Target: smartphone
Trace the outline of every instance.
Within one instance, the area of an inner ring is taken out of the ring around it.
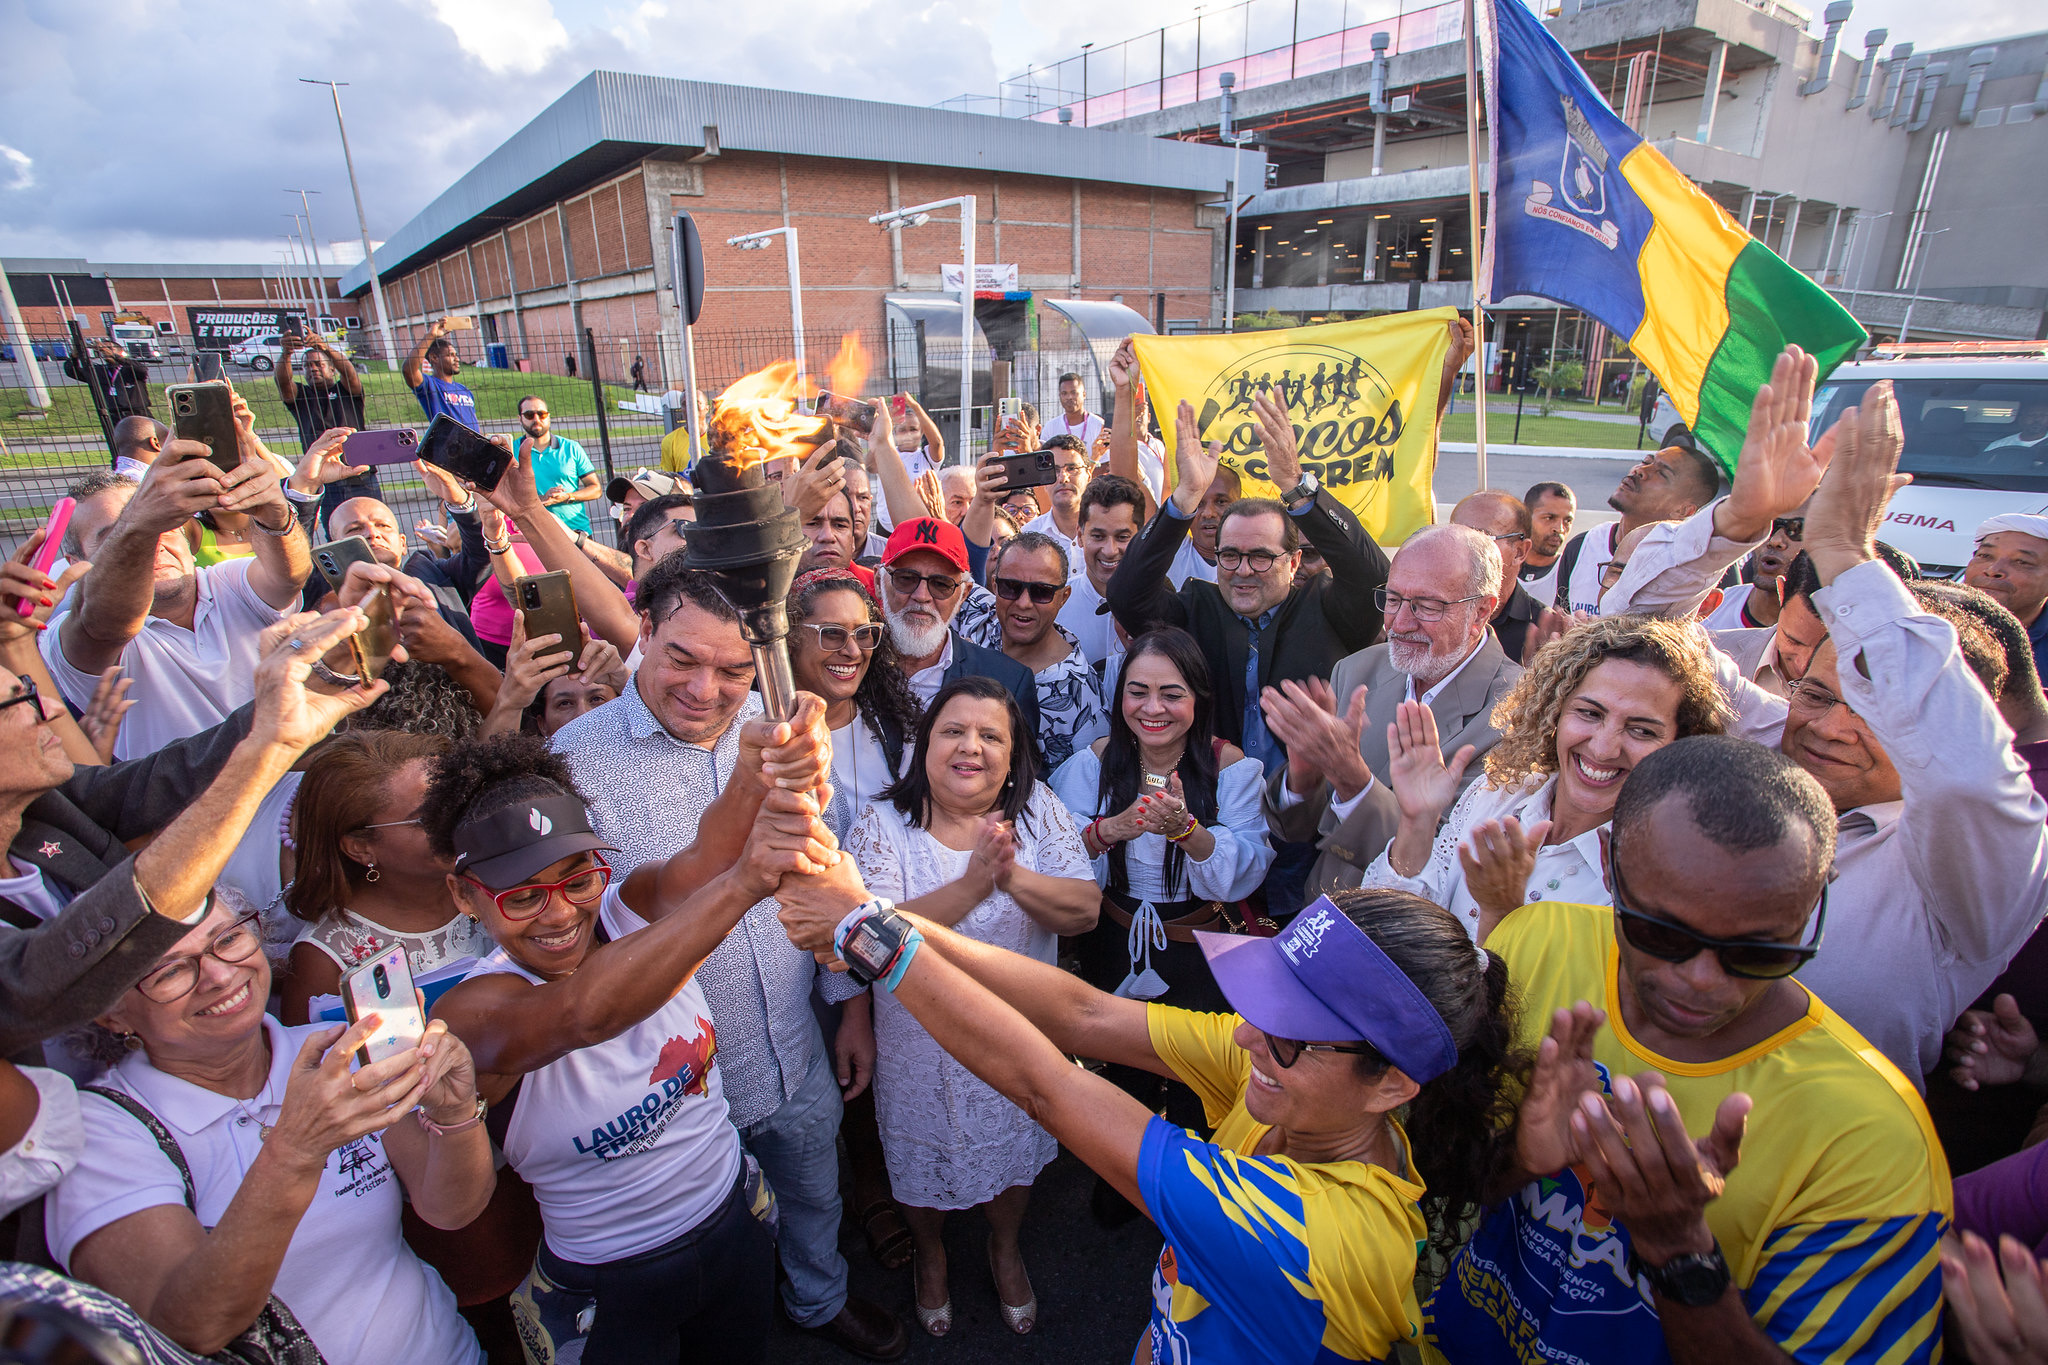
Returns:
[[[285,335],[294,339],[304,339],[306,335],[304,318],[294,314],[285,318],[283,331]]]
[[[922,440],[921,430],[907,393],[893,395],[889,400],[892,417],[894,434],[899,440],[899,447],[903,437],[914,436]]]
[[[871,429],[877,415],[877,410],[874,404],[820,390],[812,411],[839,424],[853,426],[863,430]]]
[[[353,465],[387,465],[411,462],[419,457],[420,434],[416,429],[402,427],[369,431],[359,431],[348,437],[344,443],[342,455],[346,463]]]
[[[403,946],[396,946],[355,966],[343,976],[339,989],[347,1019],[352,1026],[373,1012],[381,1017],[379,1029],[358,1048],[358,1059],[366,1066],[417,1046],[427,1028]]]
[[[486,491],[494,490],[513,458],[509,452],[475,431],[443,414],[436,417],[417,446],[416,456]]]
[[[380,586],[358,605],[368,618],[366,626],[350,638],[350,645],[355,664],[355,671],[365,683],[378,679],[389,663],[398,643],[395,613],[388,586]]]
[[[31,565],[38,573],[47,574],[62,550],[62,543],[75,506],[74,499],[68,496],[59,499],[53,506],[45,528],[45,539],[31,560]],[[18,603],[18,615],[24,617],[31,615],[34,608],[32,600],[24,596]]]
[[[1052,485],[1058,481],[1054,452],[1050,448],[998,457],[998,465],[1004,477],[1006,491]]]
[[[232,405],[233,390],[225,381],[168,386],[166,393],[173,417],[173,433],[178,439],[201,442],[208,448],[207,459],[225,473],[233,470],[240,464],[239,437]]]
[[[202,383],[213,382],[227,383],[224,353],[216,351],[202,351],[195,356],[194,367],[195,380]]]
[[[1006,420],[1021,417],[1022,401],[1021,397],[1004,397],[999,404],[999,417]]]
[[[446,329],[451,331],[473,329],[476,325],[476,321],[473,315],[451,315],[446,318]]]
[[[522,616],[526,637],[532,639],[545,634],[558,634],[561,638],[559,649],[579,655],[581,647],[577,610],[569,574],[563,570],[549,573],[519,577],[515,583],[514,601]]]
[[[366,539],[358,535],[321,544],[313,552],[316,563],[332,589],[340,591],[349,565],[353,563],[374,564],[378,562]]]

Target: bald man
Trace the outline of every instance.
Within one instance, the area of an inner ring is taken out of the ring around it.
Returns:
[[[1963,582],[1987,593],[2012,612],[2026,628],[2038,668],[2044,663],[2044,646],[2048,640],[2048,540],[2048,516],[2012,513],[1992,517],[1977,528],[1975,550],[1963,573]]]
[[[151,417],[131,414],[114,425],[112,447],[113,455],[112,468],[115,473],[139,482],[160,454],[163,443],[170,435],[169,428]]]
[[[1462,499],[1451,512],[1450,523],[1471,528],[1491,538],[1502,559],[1504,584],[1513,590],[1504,592],[1489,624],[1508,658],[1526,666],[1537,649],[1569,625],[1569,620],[1555,608],[1534,598],[1522,585],[1518,574],[1532,540],[1533,520],[1530,509],[1519,498],[1500,490],[1481,490]]]
[[[393,510],[377,497],[359,496],[341,502],[327,519],[329,541],[361,536],[379,563],[401,570],[422,582],[434,596],[440,616],[474,649],[478,641],[469,614],[469,603],[490,573],[490,556],[473,499],[467,506],[449,503],[450,516],[460,531],[460,545],[454,554],[438,558],[428,549],[408,550],[407,537]],[[306,596],[308,607],[318,602],[329,588],[324,575],[316,572],[308,582]],[[455,485],[427,474],[430,487],[444,494]]]

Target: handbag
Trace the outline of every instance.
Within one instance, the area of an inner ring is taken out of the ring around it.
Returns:
[[[256,1320],[225,1348],[204,1358],[225,1365],[327,1365],[314,1342],[287,1305],[272,1292]],[[196,1214],[195,1185],[188,1165],[175,1139],[153,1113],[130,1096],[106,1087],[90,1085],[79,1088],[84,1092],[98,1095],[123,1109],[143,1125],[181,1174],[187,1208]]]

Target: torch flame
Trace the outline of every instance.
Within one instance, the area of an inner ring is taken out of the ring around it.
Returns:
[[[857,333],[850,332],[843,335],[839,350],[825,368],[832,393],[856,398],[861,396],[870,370],[870,356],[862,345]]]
[[[711,452],[729,462],[736,472],[764,461],[807,454],[819,430],[820,420],[798,411],[797,402],[803,379],[793,361],[782,361],[740,378],[718,396],[709,426],[708,441]]]

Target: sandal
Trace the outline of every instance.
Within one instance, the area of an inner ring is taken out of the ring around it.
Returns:
[[[872,1255],[884,1269],[897,1270],[909,1263],[914,1247],[914,1239],[899,1209],[892,1200],[882,1198],[856,1215]]]
[[[918,1299],[918,1262],[913,1249],[911,1264],[913,1275],[913,1308],[920,1326],[932,1337],[945,1337],[953,1325],[952,1318],[953,1308],[949,1292],[945,1301],[937,1308],[926,1308]]]
[[[987,1249],[992,1281],[995,1286],[1002,1318],[1007,1328],[1013,1333],[1019,1335],[1028,1334],[1034,1330],[1038,1313],[1038,1303],[1034,1290],[1022,1306],[1013,1306],[1003,1299],[999,1278],[997,1276],[991,1236]]]

